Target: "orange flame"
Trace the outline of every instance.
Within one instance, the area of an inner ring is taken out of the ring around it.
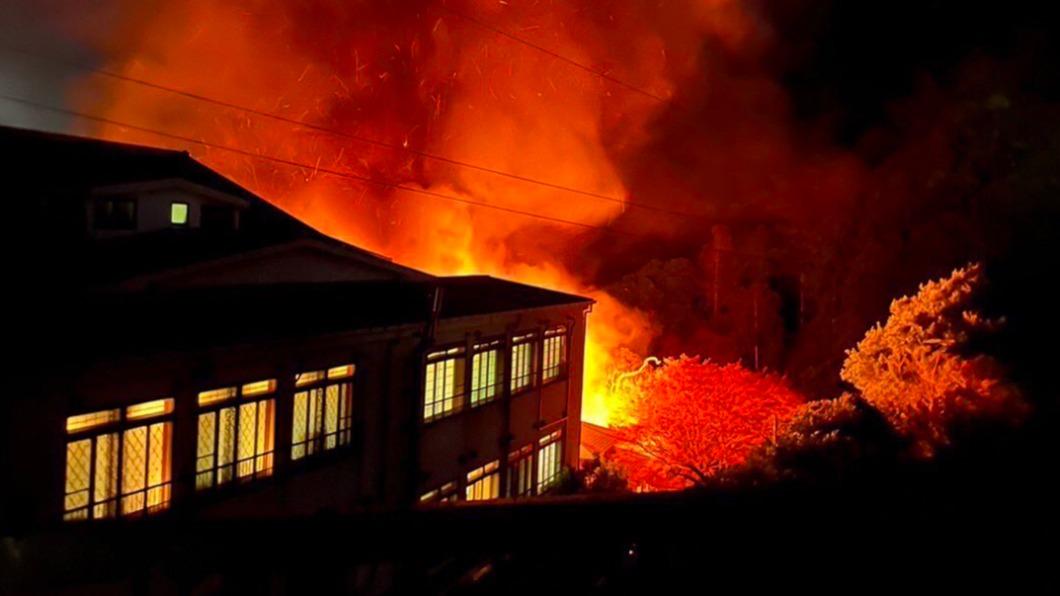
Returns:
[[[537,49],[461,18],[432,0],[389,3],[310,2],[167,2],[149,14],[116,0],[126,17],[116,36],[94,41],[110,59],[108,70],[242,106],[411,149],[408,153],[252,115],[131,83],[88,77],[72,91],[72,103],[80,109],[115,120],[306,164],[297,169],[212,148],[176,143],[146,132],[109,125],[91,131],[107,139],[180,147],[323,232],[435,274],[482,273],[590,296],[598,300],[590,325],[586,351],[584,419],[606,425],[613,406],[606,382],[628,353],[645,354],[654,332],[649,315],[626,307],[577,275],[578,263],[594,232],[392,188],[396,184],[511,209],[549,215],[603,227],[626,210],[627,190],[610,154],[613,145],[633,146],[644,141],[646,125],[663,107],[680,79],[696,68],[700,42],[707,33],[727,44],[748,44],[754,29],[735,0],[690,1],[649,19],[624,3],[516,6],[475,0],[459,4],[462,10],[536,45]],[[619,200],[609,201],[424,158],[426,152]],[[380,183],[373,185],[329,175],[321,169],[348,172]],[[607,73],[598,77],[539,48]],[[615,85],[611,77],[648,92],[639,94]]]

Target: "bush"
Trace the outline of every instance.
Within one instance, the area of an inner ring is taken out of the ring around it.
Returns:
[[[614,390],[622,392],[626,423],[617,430],[623,440],[609,459],[621,468],[634,490],[676,490],[699,484],[709,484],[719,472],[744,464],[750,455],[773,437],[805,400],[779,376],[751,371],[736,364],[721,365],[686,356],[674,359],[665,359],[661,365],[626,380]]]
[[[880,412],[900,435],[910,440],[917,454],[928,457],[950,443],[955,427],[967,425],[983,419],[1019,419],[1026,408],[1016,389],[1005,381],[1003,368],[994,358],[974,351],[975,340],[996,330],[1000,322],[986,319],[972,307],[972,299],[983,282],[982,266],[973,265],[955,271],[947,278],[923,284],[916,295],[892,301],[887,323],[873,327],[848,355],[841,372],[841,378],[856,387],[863,399]]]

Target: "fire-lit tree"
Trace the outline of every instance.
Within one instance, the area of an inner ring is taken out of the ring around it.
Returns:
[[[773,437],[778,427],[794,414],[804,399],[779,376],[751,371],[737,364],[721,365],[687,356],[665,360],[659,366],[624,380],[615,389],[623,394],[628,419],[619,429],[625,441],[610,459],[624,471],[631,488],[639,490],[674,490],[708,482],[721,471],[744,463],[750,454]]]
[[[996,329],[998,322],[986,318],[972,307],[971,300],[983,281],[982,267],[977,264],[953,272],[948,278],[923,284],[916,295],[892,301],[887,323],[873,327],[848,355],[841,373],[842,378],[856,387],[865,401],[881,412],[898,433],[912,441],[919,455],[930,456],[939,447],[949,444],[953,425],[985,417],[998,418],[1018,415],[1023,410],[1023,403],[1014,387],[1005,382],[1000,364],[988,355],[972,353],[972,340]]]

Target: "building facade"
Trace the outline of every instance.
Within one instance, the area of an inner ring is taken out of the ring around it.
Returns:
[[[160,515],[194,518],[281,517],[426,507],[449,501],[516,498],[549,493],[578,461],[582,363],[589,299],[487,277],[434,277],[321,235],[182,153],[13,129],[0,129],[0,144],[13,159],[14,189],[21,203],[15,240],[29,256],[8,268],[23,288],[11,310],[18,315],[11,343],[21,348],[11,362],[21,371],[17,389],[4,401],[3,474],[12,482],[3,493],[3,525],[14,530],[88,520],[118,520]]]

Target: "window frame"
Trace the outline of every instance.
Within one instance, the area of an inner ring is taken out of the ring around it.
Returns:
[[[63,495],[60,510],[64,522],[92,521],[104,519],[131,519],[160,514],[170,509],[173,495],[173,474],[175,399],[170,396],[127,405],[66,416],[66,453],[63,468]],[[125,473],[127,462],[127,435],[139,429],[145,429],[143,486],[127,492]],[[87,487],[73,491],[69,491],[70,457],[71,446],[89,440]],[[113,471],[106,480],[113,484],[110,494],[97,502],[99,439],[105,436],[111,440],[109,451]],[[160,425],[162,434],[162,482],[151,484],[152,437],[155,427]],[[71,419],[107,413],[109,419],[70,429]],[[131,412],[136,408],[157,403],[162,405],[162,412],[135,415]],[[125,511],[127,500],[141,495],[143,500],[142,506],[130,512]],[[70,496],[85,492],[85,505],[68,507]],[[161,495],[161,501],[153,506],[149,504],[153,493]],[[102,515],[97,515],[96,510],[104,511]]]
[[[291,414],[290,418],[289,457],[291,462],[298,465],[321,458],[326,454],[345,451],[353,448],[353,439],[356,379],[359,367],[354,361],[342,364],[295,373],[290,400]],[[296,424],[298,420],[297,402],[299,393],[306,393],[304,440],[296,441]],[[335,432],[328,432],[328,412],[329,390],[332,386],[336,388],[335,405]],[[319,404],[315,406],[318,416],[311,416],[314,391],[319,391]],[[319,417],[319,428],[313,429],[312,424],[315,417]],[[303,382],[300,378],[305,375],[320,375]],[[316,436],[311,434],[310,430],[317,430]],[[296,455],[298,447],[302,447],[301,453]],[[329,439],[335,439],[330,447]],[[349,372],[338,372],[346,368]],[[342,388],[347,389],[344,397]]]
[[[171,226],[182,228],[190,227],[191,215],[191,204],[187,201],[174,200],[170,202],[170,211],[169,222]],[[184,222],[178,222],[174,221],[174,208],[181,204],[184,208]]]
[[[515,499],[533,496],[536,487],[534,466],[535,456],[534,444],[532,442],[508,453],[508,473],[506,491],[507,497]],[[526,486],[519,490],[517,484],[521,484],[520,480],[526,480]],[[525,466],[525,479],[520,473]]]
[[[276,434],[278,383],[276,377],[243,382],[228,386],[196,392],[196,442],[194,482],[195,493],[200,494],[246,484],[273,476],[276,465]],[[232,450],[230,462],[221,463],[221,430],[223,410],[232,410],[235,416],[232,429]],[[244,406],[254,405],[254,432],[252,453],[247,457],[241,457],[240,452],[244,413]],[[206,455],[199,453],[202,445],[203,416],[212,415],[212,451]],[[267,405],[271,415],[271,435],[266,442],[265,449],[261,450],[262,441],[258,434],[262,430],[260,420],[263,405]],[[233,390],[233,395],[202,403],[204,393]],[[259,383],[270,383],[268,390],[246,395],[248,388]],[[209,468],[200,469],[200,461],[205,457],[211,458],[212,464]],[[249,461],[250,467],[249,474],[240,474],[241,467]],[[221,476],[224,467],[230,468],[230,476],[222,481]],[[205,473],[210,475],[210,484],[199,484]]]
[[[538,386],[540,367],[538,363],[540,350],[540,334],[535,330],[529,330],[512,336],[508,350],[509,358],[508,379],[511,396],[519,395],[530,391]],[[529,369],[525,375],[518,375],[520,379],[525,378],[527,383],[516,386],[517,361],[516,354],[516,348],[528,345],[530,351],[529,358]]]
[[[500,499],[501,492],[500,479],[501,475],[500,464],[500,459],[495,459],[473,469],[467,472],[464,476],[465,481],[464,488],[465,501],[485,501]],[[490,490],[492,495],[485,498],[471,498],[473,492],[477,492],[476,487],[483,486],[485,490]],[[472,475],[477,475],[473,480]]]
[[[535,450],[535,469],[534,484],[536,494],[541,495],[547,493],[558,485],[561,478],[563,467],[564,437],[563,429],[560,428],[550,433],[538,438]],[[554,455],[556,466],[555,473],[546,478],[542,464],[542,452],[555,445]]]
[[[505,385],[508,379],[504,356],[506,349],[506,344],[503,338],[489,338],[476,341],[472,345],[470,363],[470,379],[467,390],[467,403],[470,408],[480,407],[495,401],[503,397]],[[477,357],[496,351],[496,358],[494,383],[478,388],[474,387],[477,381],[475,361]],[[491,395],[485,396],[477,400],[475,399],[476,391],[483,391],[491,387],[495,390]]]
[[[542,385],[548,384],[567,379],[569,369],[570,331],[569,326],[564,324],[555,326],[543,332],[541,351],[542,355],[541,371]],[[549,353],[548,346],[549,340],[559,340],[560,347],[557,352],[558,362],[553,366],[548,366],[547,359]],[[555,370],[555,375],[548,376],[550,370]]]
[[[469,400],[469,367],[467,347],[465,343],[455,343],[437,346],[430,349],[425,353],[421,368],[422,380],[420,421],[424,424],[429,424],[455,415],[463,411]],[[451,360],[455,361],[463,361],[461,366],[454,365],[454,386],[452,395],[448,398],[436,399],[428,402],[428,387],[434,386],[436,392],[437,386],[429,382],[432,378],[430,366]],[[443,404],[447,401],[452,401],[452,407],[438,411],[438,404]],[[428,408],[433,408],[432,413],[428,415]]]
[[[433,505],[439,505],[458,501],[460,494],[458,488],[458,482],[454,480],[442,485],[423,494],[419,497],[418,504],[422,506]]]
[[[91,201],[92,221],[92,230],[111,232],[136,231],[139,226],[139,197],[134,194],[115,194],[111,195],[102,195],[93,197]],[[114,207],[119,203],[127,203],[132,205],[130,222],[126,225],[114,225]],[[101,218],[102,212],[102,206],[108,203],[112,205],[111,213],[107,216]]]

